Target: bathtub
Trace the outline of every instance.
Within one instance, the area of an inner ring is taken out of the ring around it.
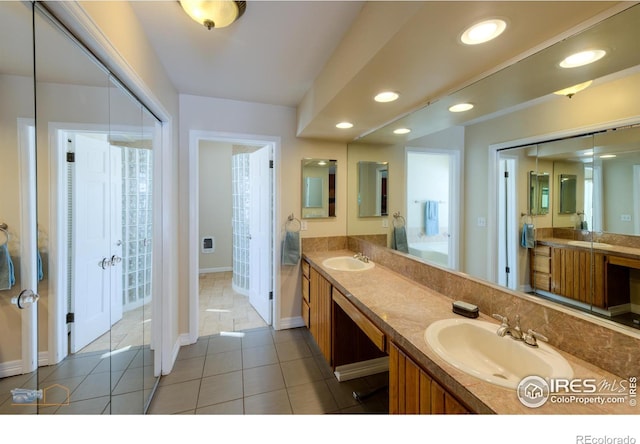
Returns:
[[[412,255],[431,262],[444,266],[448,266],[448,258],[449,242],[445,240],[446,241],[422,242],[408,243],[409,253]]]

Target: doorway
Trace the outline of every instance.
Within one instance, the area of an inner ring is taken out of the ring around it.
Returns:
[[[191,269],[190,340],[195,341],[198,336],[272,325],[277,304],[275,263],[275,161],[279,141],[273,139],[240,135],[234,136],[195,132],[191,134],[190,153],[192,164],[192,197],[191,204],[196,217],[191,220],[198,248],[190,250],[194,265]]]
[[[425,260],[448,268],[457,269],[458,265],[458,219],[455,213],[458,207],[459,152],[455,151],[418,148],[406,148],[407,182],[406,205],[407,211],[407,237],[409,253]]]
[[[498,237],[498,284],[513,289],[518,289],[518,260],[517,251],[518,229],[516,184],[518,183],[517,170],[518,172],[517,158],[500,152],[499,156],[498,185],[498,232],[504,235]],[[528,220],[532,215],[524,215]],[[530,219],[524,223],[533,223]]]

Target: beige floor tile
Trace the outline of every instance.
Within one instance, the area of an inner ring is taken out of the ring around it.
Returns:
[[[162,377],[159,384],[160,386],[193,380],[197,380],[202,379],[205,360],[205,356],[201,356],[195,358],[179,360],[175,362],[171,373]]]
[[[243,370],[244,394],[245,396],[249,396],[285,388],[283,375],[279,364],[273,364],[275,365],[270,365],[252,368]]]
[[[298,359],[304,358],[312,356],[312,353],[306,342],[303,340],[295,340],[293,341],[280,342],[276,343],[276,350],[278,354],[279,359],[281,362]]]
[[[190,410],[195,410],[197,403],[201,380],[193,380],[185,382],[163,386],[159,386],[156,391],[149,407],[148,413],[153,414],[171,414],[178,413]]]
[[[203,377],[198,397],[197,409],[198,408],[238,399],[242,399],[243,395],[243,386],[242,371],[238,371],[204,378]]]
[[[242,415],[244,412],[244,404],[242,398],[234,400],[217,404],[200,408],[195,411],[195,414],[231,415]]]
[[[205,377],[242,370],[243,365],[242,356],[242,352],[238,350],[224,352],[211,354],[207,354],[206,357],[203,376]]]
[[[307,383],[323,380],[323,374],[317,366],[313,358],[307,358],[299,359],[283,362],[280,363],[286,387],[290,387]]]
[[[286,390],[283,389],[246,397],[244,401],[245,407],[245,414],[264,414],[268,415],[279,414],[292,414],[292,411],[288,395]]]
[[[275,346],[272,344],[268,344],[264,346],[245,348],[242,349],[242,364],[244,369],[250,368],[278,363],[278,357]]]
[[[323,380],[287,388],[292,408],[294,414],[317,414],[332,413],[337,411],[338,407],[327,385]]]

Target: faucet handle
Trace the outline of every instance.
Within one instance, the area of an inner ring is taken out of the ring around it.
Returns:
[[[548,338],[542,334],[538,333],[531,329],[530,328],[524,336],[523,334],[523,340],[526,344],[535,347],[538,347],[537,340],[545,341],[543,342],[548,342]]]
[[[500,321],[503,325],[509,325],[508,318],[499,314],[493,314],[492,316],[496,319]]]

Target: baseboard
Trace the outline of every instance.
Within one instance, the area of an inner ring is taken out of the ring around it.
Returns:
[[[16,360],[0,363],[0,378],[14,376],[22,374],[22,360]]]
[[[617,316],[623,314],[628,313],[632,311],[632,307],[630,303],[626,303],[621,305],[613,306],[609,306],[608,311],[610,316]]]
[[[199,274],[213,273],[224,272],[228,272],[233,271],[233,267],[216,267],[214,268],[203,268],[199,269]]]
[[[384,372],[389,370],[389,357],[382,357],[374,359],[336,367],[334,373],[336,377],[340,382],[362,377]]]
[[[276,326],[274,323],[274,329],[279,330],[289,329],[301,327],[305,326],[304,320],[301,315],[296,317],[292,317],[284,318],[280,318]]]

